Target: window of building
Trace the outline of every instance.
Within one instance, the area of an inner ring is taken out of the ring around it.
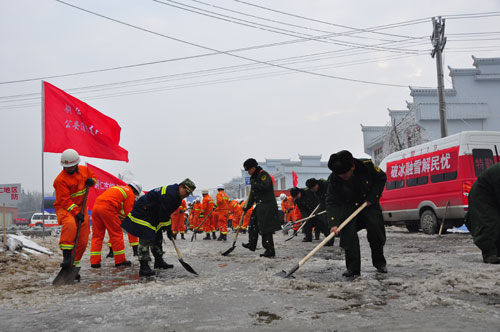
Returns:
[[[280,180],[281,186],[281,190],[286,190],[286,177],[282,177]]]

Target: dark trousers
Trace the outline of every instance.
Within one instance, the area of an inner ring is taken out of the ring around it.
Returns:
[[[255,250],[257,245],[259,233],[260,233],[258,225],[256,218],[252,217],[248,226],[249,244],[249,249],[253,251]],[[274,245],[273,238],[274,231],[269,233],[261,234],[262,240],[262,245],[265,250],[266,248],[266,253],[274,255],[275,251]]]
[[[340,246],[345,249],[346,266],[348,270],[359,274],[361,269],[361,258],[359,240],[357,233],[360,229],[366,228],[367,232],[367,238],[370,245],[372,262],[373,266],[377,267],[386,266],[386,261],[383,253],[383,249],[386,239],[385,228],[380,207],[376,206],[370,206],[363,211],[343,228],[340,234]]]
[[[306,221],[306,223],[301,231],[305,234],[305,238],[309,240],[312,240],[312,229],[314,226],[315,232],[315,238],[319,238],[320,233],[323,233],[326,238],[329,234],[329,230],[324,220],[323,216],[317,216]]]

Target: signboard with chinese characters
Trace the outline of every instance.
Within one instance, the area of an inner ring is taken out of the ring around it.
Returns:
[[[447,149],[441,150],[413,157],[401,159],[402,160],[387,163],[387,180],[392,181],[429,175],[452,172],[457,171],[458,157],[458,147],[454,147]]]
[[[21,188],[21,184],[0,184],[0,205],[1,207],[4,203],[6,207],[17,207],[20,198]]]

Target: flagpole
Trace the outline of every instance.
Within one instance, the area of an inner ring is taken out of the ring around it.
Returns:
[[[43,240],[45,240],[45,231],[44,227],[45,223],[45,217],[44,194],[44,139],[45,135],[44,131],[45,113],[44,111],[45,105],[44,82],[45,81],[41,80],[41,97],[42,95],[41,104],[41,135],[42,140],[41,149],[42,173],[41,171],[42,179],[42,200],[41,204],[42,210],[42,232]]]

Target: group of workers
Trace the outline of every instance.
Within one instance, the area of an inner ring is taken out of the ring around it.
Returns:
[[[178,184],[159,187],[142,194],[142,187],[135,181],[127,185],[111,187],[97,198],[92,213],[93,221],[90,259],[92,268],[101,268],[101,253],[105,231],[108,232],[116,267],[130,266],[131,262],[126,259],[122,229],[128,233],[130,243],[140,262],[139,276],[150,276],[155,274],[148,264],[151,260],[150,251],[154,255],[154,269],[166,269],[174,267],[163,260],[163,231],[173,241],[179,232],[184,240],[186,212],[189,214],[189,227],[193,232],[205,232],[204,240],[227,241],[227,221],[232,215],[232,226],[235,231],[241,224],[241,231],[248,231],[248,242],[241,245],[251,251],[256,251],[259,234],[265,251],[260,257],[272,258],[276,255],[273,238],[273,233],[283,228],[278,212],[271,176],[259,166],[255,159],[249,158],[242,165],[250,176],[250,191],[247,201],[230,200],[222,185],[218,186],[215,202],[206,190],[201,191],[203,198],[194,200],[188,212],[185,198],[192,194],[197,186],[188,178]],[[349,151],[343,150],[330,156],[328,167],[332,172],[327,180],[311,178],[306,181],[306,188],[292,188],[289,196],[285,194],[279,195],[285,223],[292,224],[295,232],[300,225],[294,222],[307,216],[312,218],[304,225],[304,242],[311,242],[313,229],[317,240],[322,232],[326,238],[331,232],[340,236],[340,245],[345,251],[346,270],[342,275],[353,279],[361,274],[361,258],[358,234],[359,229],[366,229],[371,252],[372,264],[379,273],[387,273],[386,261],[383,250],[386,239],[382,210],[379,201],[386,182],[386,174],[368,159],[355,159]],[[90,168],[80,165],[80,157],[74,149],[68,149],[61,154],[61,163],[63,169],[54,181],[56,200],[54,205],[59,223],[62,227],[59,245],[63,253],[62,269],[78,264],[86,248],[90,232],[88,211],[84,203],[87,191],[97,182]],[[500,166],[496,164],[479,177],[470,192],[469,223],[475,242],[482,251],[485,263],[500,263],[500,224],[498,220],[498,203],[500,195]],[[352,221],[339,229],[340,224],[363,204],[367,204]],[[333,237],[326,245],[333,246]]]

